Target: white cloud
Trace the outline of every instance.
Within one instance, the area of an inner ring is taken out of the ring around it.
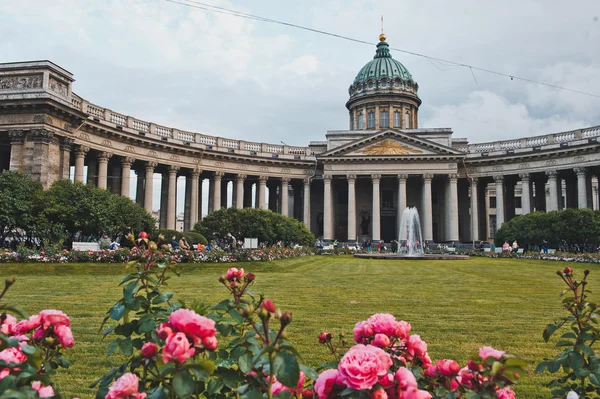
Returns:
[[[457,104],[449,104],[431,108],[429,117],[422,122],[422,127],[451,127],[455,133],[453,137],[466,137],[471,142],[479,142],[501,140],[546,134],[574,129],[589,125],[588,121],[576,119],[555,114],[540,118],[531,114],[525,104],[512,102],[501,96],[489,91],[473,91],[467,99]]]
[[[315,56],[311,55],[303,55],[296,58],[292,61],[288,63],[281,66],[281,70],[285,71],[289,71],[297,75],[302,76],[313,73],[313,72],[317,71],[319,64],[319,60]]]

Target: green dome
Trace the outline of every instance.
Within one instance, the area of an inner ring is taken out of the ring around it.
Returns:
[[[389,46],[385,41],[381,41],[377,45],[376,53],[373,60],[367,63],[358,73],[352,85],[354,85],[366,82],[371,79],[378,81],[383,78],[387,78],[391,81],[397,80],[397,78],[404,82],[414,82],[414,81],[410,73],[404,65],[397,60],[393,59],[389,51]]]

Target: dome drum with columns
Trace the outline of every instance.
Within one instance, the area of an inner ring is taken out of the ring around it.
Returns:
[[[391,56],[385,37],[381,37],[374,58],[361,69],[350,87],[350,98],[346,105],[350,115],[349,129],[328,131],[323,141],[314,141],[305,146],[293,146],[237,140],[185,131],[128,116],[92,103],[72,92],[74,78],[70,72],[48,61],[0,64],[0,170],[19,170],[40,181],[45,188],[60,179],[72,179],[130,197],[158,217],[160,227],[189,229],[206,214],[224,207],[259,207],[300,219],[316,235],[325,239],[355,242],[365,240],[392,240],[398,237],[400,214],[406,206],[416,206],[420,212],[424,239],[437,242],[466,242],[491,239],[501,223],[519,214],[576,207],[599,209],[598,177],[600,173],[600,126],[532,137],[471,144],[466,139],[454,138],[451,128],[418,128],[418,85],[405,67]],[[178,197],[183,199],[184,207],[177,212]]]

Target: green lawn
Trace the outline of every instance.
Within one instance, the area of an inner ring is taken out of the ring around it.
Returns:
[[[289,337],[301,350],[307,363],[314,366],[329,358],[324,348],[317,343],[317,335],[322,330],[351,333],[353,324],[377,312],[388,312],[411,323],[413,330],[427,342],[432,359],[454,358],[463,364],[480,346],[490,345],[520,356],[531,364],[529,374],[523,378],[516,389],[518,398],[548,398],[551,393],[541,385],[549,379],[549,375],[536,376],[533,371],[540,360],[557,352],[553,345],[544,343],[540,335],[546,324],[561,313],[559,296],[562,282],[554,272],[565,265],[557,262],[475,258],[465,261],[396,261],[360,260],[350,257],[316,256],[266,263],[236,264],[258,275],[253,291],[264,293],[283,309],[293,312],[294,320],[289,331]],[[105,355],[105,342],[101,342],[98,328],[106,311],[121,294],[118,282],[125,273],[123,265],[0,265],[3,276],[14,275],[18,281],[9,292],[8,301],[19,304],[31,314],[45,308],[61,309],[71,317],[76,345],[67,355],[75,362],[70,370],[61,372],[55,379],[66,397],[93,398],[93,391],[87,388],[90,382],[101,375],[118,360]],[[177,298],[189,301],[196,299],[212,304],[224,298],[225,290],[216,280],[227,268],[226,264],[210,265],[182,265],[182,277],[171,280],[170,288]],[[575,271],[580,272],[586,267],[592,270],[590,277],[592,291],[597,292],[594,286],[600,282],[598,267],[591,265],[575,265]]]

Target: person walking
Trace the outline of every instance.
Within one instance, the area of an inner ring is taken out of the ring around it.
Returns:
[[[544,239],[541,244],[542,250],[542,251],[544,254],[548,254],[548,243],[546,239]]]
[[[517,253],[518,251],[519,246],[516,239],[515,239],[512,245],[512,253]]]

